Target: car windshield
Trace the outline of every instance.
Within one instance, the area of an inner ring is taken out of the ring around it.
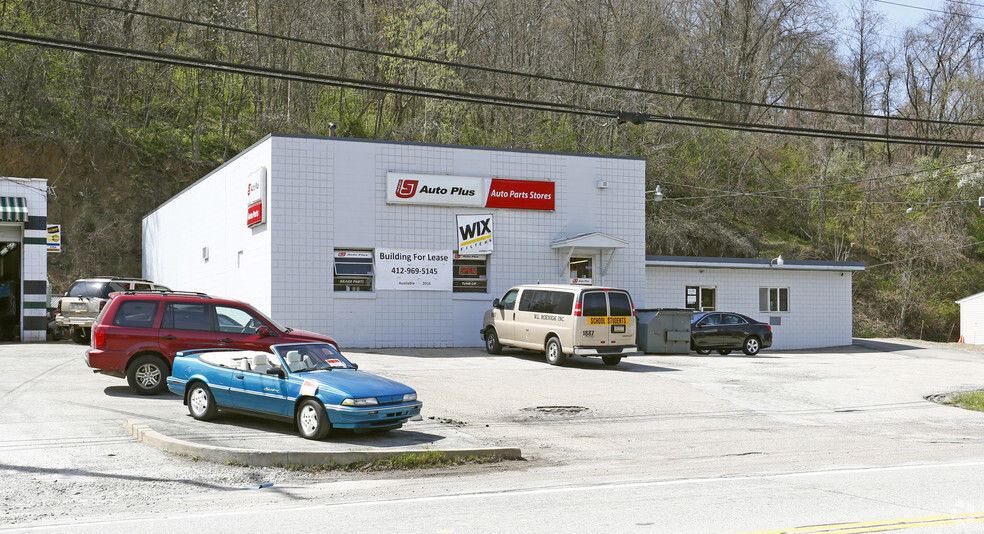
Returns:
[[[284,361],[291,373],[341,369],[353,369],[358,368],[336,350],[332,345],[325,343],[303,343],[301,344],[292,344],[276,345],[272,347]]]

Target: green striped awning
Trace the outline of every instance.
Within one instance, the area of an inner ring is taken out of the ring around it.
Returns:
[[[28,222],[28,210],[25,197],[0,197],[0,221],[24,222]]]

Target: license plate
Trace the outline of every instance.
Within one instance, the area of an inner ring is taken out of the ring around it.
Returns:
[[[71,307],[71,311],[76,312],[83,312],[87,310],[87,308],[86,304],[82,303],[72,303]]]
[[[611,332],[614,333],[625,333],[626,329],[626,325],[612,325],[611,328]]]

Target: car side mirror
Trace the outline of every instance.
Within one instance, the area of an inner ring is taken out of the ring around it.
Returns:
[[[286,373],[282,368],[276,367],[272,367],[266,370],[266,374],[278,376],[280,378],[286,378]]]
[[[358,364],[354,363],[352,363],[354,369],[357,370],[358,370]]]
[[[492,307],[495,308],[500,308],[501,306],[500,300],[499,298],[495,298],[492,302]]]
[[[257,329],[257,334],[262,337],[269,337],[271,336],[271,332],[270,328],[264,325],[265,326],[259,326]]]

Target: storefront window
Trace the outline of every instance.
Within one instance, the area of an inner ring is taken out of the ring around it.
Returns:
[[[575,284],[582,284],[589,285],[593,283],[592,264],[592,258],[582,257],[571,257],[569,265],[570,267],[570,283]]]
[[[373,255],[371,251],[359,250],[336,250],[334,256],[334,291],[338,292],[349,291],[373,291],[373,278],[374,274],[373,263]]]
[[[774,287],[772,288],[760,288],[759,294],[760,308],[761,312],[789,312],[788,299],[788,288],[782,287]]]
[[[453,292],[487,293],[488,289],[487,264],[488,260],[488,255],[463,255],[455,254],[453,260]]]

